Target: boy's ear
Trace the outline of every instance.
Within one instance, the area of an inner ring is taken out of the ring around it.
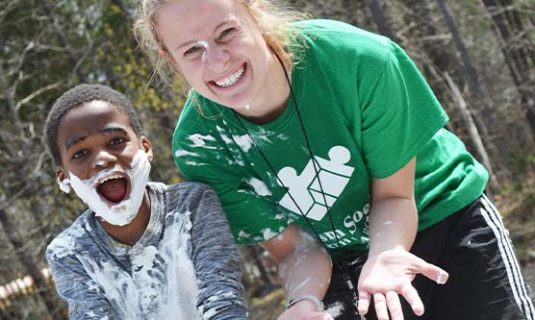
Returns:
[[[62,168],[58,166],[57,168],[56,166],[56,176],[58,185],[61,190],[66,193],[69,193],[71,189],[69,180],[66,176],[66,174],[64,170]]]
[[[143,136],[141,138],[141,142],[143,149],[146,153],[149,159],[149,161],[152,161],[153,157],[152,145],[150,141],[147,137]]]
[[[56,169],[56,177],[58,181],[62,181],[66,178],[65,171],[59,166],[57,166]]]

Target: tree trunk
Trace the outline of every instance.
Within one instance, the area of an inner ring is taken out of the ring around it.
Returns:
[[[24,242],[21,238],[16,228],[10,220],[4,209],[0,208],[0,225],[3,229],[7,238],[12,246],[17,252],[16,256],[19,258],[24,270],[21,270],[24,274],[29,275],[33,278],[37,293],[46,307],[46,313],[41,315],[41,319],[54,319],[53,312],[57,307],[53,299],[55,293],[47,283],[46,279],[43,276],[30,255],[25,251],[23,250],[24,246]]]
[[[54,16],[53,11],[54,5],[48,0],[44,0],[42,3],[44,11],[50,22],[52,26],[57,39],[61,46],[64,47],[67,53],[70,64],[73,66],[73,71],[77,76],[81,83],[85,82],[85,77],[79,68],[80,62],[72,51],[68,42],[65,34],[58,24],[57,20]]]
[[[535,51],[529,39],[525,39],[527,34],[518,13],[510,7],[512,5],[511,1],[482,0],[493,21],[495,26],[494,30],[498,37],[501,43],[501,49],[517,89],[521,97],[521,107],[525,114],[533,134],[535,131],[535,77],[533,74],[533,70],[535,63]]]
[[[396,42],[399,42],[399,40],[392,31],[390,27],[390,24],[387,18],[379,0],[367,0],[368,8],[369,6],[372,16],[380,34],[384,35]]]
[[[474,109],[476,116],[472,118],[477,125],[482,134],[487,149],[492,151],[491,154],[497,156],[492,158],[497,159],[498,152],[488,138],[491,134],[488,129],[490,125],[494,132],[498,131],[500,122],[497,120],[496,113],[493,109],[488,95],[483,85],[479,79],[478,73],[472,60],[449,8],[444,0],[436,0],[439,8],[444,17],[447,27],[452,35],[455,46],[460,53],[461,60],[465,70],[468,81],[467,83],[471,93],[473,93],[476,101],[481,107],[477,110]]]
[[[447,70],[461,87],[465,82],[465,76],[461,71],[460,62],[457,56],[455,56],[447,45],[448,39],[444,37],[441,31],[437,28],[436,23],[433,19],[433,15],[429,8],[429,2],[420,0],[400,0],[404,6],[403,13],[403,19],[408,31],[404,38],[415,44],[425,57],[424,61],[422,65],[424,75],[434,90],[439,100],[443,102],[447,101],[449,88],[444,82],[442,74]]]
[[[466,103],[459,89],[448,74],[445,72],[444,77],[450,87],[453,96],[459,110],[460,114],[474,146],[477,156],[489,172],[489,184],[491,193],[497,192],[500,187],[495,175],[494,170],[487,152],[483,143],[477,127]]]

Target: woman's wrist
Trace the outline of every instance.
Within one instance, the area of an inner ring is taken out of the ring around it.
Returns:
[[[299,308],[304,308],[309,309],[315,311],[324,311],[324,307],[323,303],[319,298],[315,296],[310,294],[306,294],[298,297],[292,298],[289,300],[286,306],[287,309],[291,308],[295,306],[299,305]]]

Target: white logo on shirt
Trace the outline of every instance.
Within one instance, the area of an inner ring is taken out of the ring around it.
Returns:
[[[324,159],[315,155],[314,157],[318,173],[317,175],[311,158],[299,176],[293,167],[284,167],[278,173],[278,177],[285,187],[289,189],[278,204],[291,211],[299,214],[303,214],[308,218],[314,220],[319,221],[325,216],[328,210],[335,202],[346,186],[354,170],[354,168],[345,164],[350,160],[351,156],[349,150],[342,146],[333,146],[329,152],[329,159]]]

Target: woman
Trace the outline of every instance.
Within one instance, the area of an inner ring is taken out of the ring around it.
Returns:
[[[156,53],[193,88],[178,122],[173,141],[174,159],[184,177],[208,183],[216,190],[225,208],[233,234],[239,243],[261,243],[276,260],[289,302],[280,319],[357,319],[358,313],[381,319],[414,318],[423,314],[433,319],[532,319],[533,308],[511,247],[498,214],[488,199],[482,194],[488,179],[488,173],[465,149],[461,141],[443,128],[448,117],[413,63],[399,47],[387,39],[339,22],[324,20],[301,20],[298,14],[277,7],[267,0],[184,0],[166,1],[144,0],[136,27],[138,37],[149,53]]]

